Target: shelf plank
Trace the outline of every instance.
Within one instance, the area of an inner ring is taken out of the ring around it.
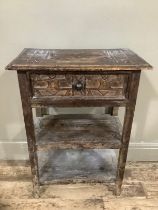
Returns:
[[[114,150],[105,149],[101,149],[89,150],[91,149],[83,150],[75,150],[67,149],[69,150],[64,150],[42,151],[38,151],[39,170],[40,184],[57,184],[80,183],[84,182],[89,183],[105,183],[114,182],[116,178],[117,159]]]
[[[105,103],[106,105],[115,106],[124,106],[129,103],[129,100],[127,99],[118,99],[116,100],[108,98],[102,97],[74,97],[65,97],[63,98],[62,96],[54,97],[56,96],[52,97],[46,96],[48,97],[35,97],[31,98],[31,105],[33,108],[42,107],[46,107],[50,106],[57,107],[94,107],[105,107]]]
[[[78,115],[64,115],[48,116],[40,118],[36,126],[36,136],[37,148],[38,150],[57,149],[79,149],[77,148],[92,149],[96,148],[99,149],[103,148],[112,149],[116,149],[120,148],[121,144],[120,124],[118,118],[114,116],[108,115],[82,115],[76,114]]]

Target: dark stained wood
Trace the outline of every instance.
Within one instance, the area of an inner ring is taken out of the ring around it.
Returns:
[[[49,157],[47,154],[48,165],[42,157],[38,163],[44,163],[44,168],[40,166],[40,171],[38,168],[37,149],[39,155],[49,149],[50,154],[52,148],[59,149],[72,148],[76,149],[81,148],[81,152],[86,148],[111,148],[113,149],[120,148],[117,170],[116,183],[116,195],[120,195],[126,162],[127,155],[137,94],[140,74],[141,70],[153,68],[149,64],[133,52],[128,49],[112,49],[66,50],[33,49],[25,48],[21,54],[6,67],[7,70],[17,70],[18,74],[26,132],[34,186],[34,191],[37,195],[39,184],[45,183],[52,183],[52,179],[45,180],[48,171],[50,177],[62,177],[62,170],[56,171],[57,168],[50,169],[49,166],[54,161],[56,156],[60,153],[58,149],[56,154]],[[37,115],[48,114],[44,111],[50,106],[59,107],[114,107],[110,109],[110,114],[113,115],[118,106],[125,106],[126,112],[125,111],[123,130],[120,135],[120,127],[115,116],[106,115],[93,117],[79,115],[75,118],[68,116],[61,120],[61,116],[49,116],[41,118],[38,117],[41,121],[34,131],[32,108],[37,108]],[[41,169],[45,169],[43,178],[39,176],[39,170],[41,175]],[[72,177],[67,177],[68,182],[73,181]],[[84,175],[87,176],[86,172]]]
[[[39,161],[40,184],[53,184],[58,183],[56,184],[81,183],[96,183],[100,182],[101,183],[114,182],[116,177],[117,160],[116,159],[115,152],[111,150],[102,149],[96,150],[89,149],[79,150],[73,150],[69,149],[67,150],[63,150],[43,151],[38,151]]]
[[[82,97],[71,97],[67,98],[59,97],[48,97],[34,98],[34,96],[31,100],[32,107],[36,108],[39,107],[53,106],[54,107],[96,107],[104,107],[105,105],[118,106],[124,106],[130,102],[126,99],[122,100],[117,100],[109,98],[99,97],[86,97],[88,98]]]
[[[132,75],[130,87],[129,94],[130,104],[127,105],[126,108],[124,119],[123,129],[122,134],[122,144],[119,153],[118,165],[116,181],[116,195],[120,195],[121,191],[121,188],[124,174],[126,162],[128,150],[128,146],[129,144],[131,131],[134,114],[135,107],[137,95],[139,83],[140,75],[140,71],[133,73]]]
[[[36,149],[35,135],[34,130],[33,118],[31,105],[30,98],[30,88],[28,78],[26,73],[24,72],[18,72],[19,87],[20,89],[22,105],[23,109],[23,113],[25,125],[28,146],[29,156],[31,167],[33,179],[33,184],[35,196],[38,196],[39,190],[39,180],[38,165]]]
[[[118,116],[119,107],[113,107],[112,109],[112,113],[110,113],[114,116]]]
[[[120,124],[118,118],[108,115],[81,115],[62,115],[50,116],[41,118],[36,129],[36,133],[37,145],[38,150],[55,149],[73,149],[84,148],[90,149],[94,148],[101,149],[101,148],[116,149],[120,148],[121,144]]]
[[[118,116],[118,113],[119,107],[110,106],[109,108],[108,106],[108,113],[114,116]],[[106,114],[106,110],[105,108],[105,112]]]
[[[120,99],[124,99],[125,98],[126,86],[128,78],[128,74],[120,74],[116,75],[112,74],[104,75],[106,74],[93,75],[87,74],[89,75],[81,74],[80,75],[72,74],[31,74],[31,78],[33,90],[33,96],[37,97],[48,96],[62,96],[66,97],[73,96],[85,96],[89,97],[90,96],[114,98]],[[80,89],[76,88],[78,84]]]
[[[97,78],[97,77],[102,78],[108,78],[107,84],[103,79],[106,89],[108,86],[107,94],[106,96],[88,95],[90,96],[83,95],[79,93],[74,96],[59,96],[55,95],[43,96],[34,96],[31,101],[32,101],[32,107],[42,107],[46,106],[63,107],[71,107],[96,106],[103,106],[107,105],[118,106],[123,106],[128,103],[128,82],[130,79],[132,72],[133,71],[120,71],[115,72],[115,71],[108,73],[108,71],[101,74],[98,72],[93,73],[95,74],[90,74],[93,78]],[[38,78],[42,77],[49,79],[46,81],[50,84],[49,76],[52,77],[52,73],[51,75],[49,70],[45,74],[38,72]],[[80,76],[80,74],[76,75],[76,73],[74,79],[78,78],[83,78],[81,73],[81,76],[82,77],[78,77]],[[95,86],[97,82],[96,83],[95,79],[93,80],[94,82],[93,87]],[[122,97],[118,94],[121,90]],[[44,88],[44,93],[48,95]],[[35,95],[34,91],[32,91],[32,95]],[[63,83],[68,85],[67,82],[61,82]],[[89,74],[84,74],[88,77],[89,75]],[[117,81],[116,77],[120,79]],[[122,84],[120,87],[120,80]],[[71,86],[69,86],[69,89],[71,89]],[[78,92],[80,91],[76,91],[74,92]],[[103,87],[103,85],[100,86]],[[72,85],[73,87],[73,82]],[[52,93],[53,95],[53,90]]]
[[[41,117],[45,115],[48,115],[49,113],[49,112],[48,108],[39,107],[37,108],[36,109],[36,117]]]
[[[12,70],[50,70],[59,72],[60,71],[79,71],[79,72],[88,70],[89,71],[121,70],[138,70],[149,69],[152,67],[146,61],[141,58],[135,53],[128,49],[81,49],[75,50],[45,49],[37,49],[27,48],[22,51],[20,55],[9,64],[5,69]]]

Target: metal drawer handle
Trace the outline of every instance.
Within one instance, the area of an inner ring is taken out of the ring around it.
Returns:
[[[76,83],[72,85],[72,88],[77,91],[80,91],[85,89],[85,83],[80,82],[82,81],[77,81]]]

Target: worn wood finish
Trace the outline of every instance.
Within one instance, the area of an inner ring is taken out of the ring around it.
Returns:
[[[26,73],[24,72],[18,72],[19,87],[20,89],[21,98],[23,110],[23,114],[24,118],[26,132],[27,138],[28,148],[30,161],[33,179],[33,184],[35,196],[38,196],[39,188],[39,180],[38,165],[36,149],[36,145],[34,129],[33,118],[31,105],[30,100],[30,87],[28,78]]]
[[[113,107],[112,109],[112,113],[110,113],[114,116],[118,116],[119,107]]]
[[[41,107],[37,107],[39,108],[36,108],[36,117],[41,117],[45,115],[48,115],[49,113],[49,112],[48,108]]]
[[[85,96],[89,97],[90,96],[114,98],[120,99],[124,99],[125,97],[126,90],[127,86],[128,74],[101,74],[97,75],[85,74],[37,74],[31,74],[32,86],[33,92],[33,96],[37,97],[50,96]]]
[[[97,115],[81,115],[61,115],[44,117],[40,119],[36,128],[36,132],[37,146],[38,150],[55,149],[76,149],[80,148],[89,149],[109,148],[116,149],[120,148],[121,144],[120,123],[117,117],[115,117],[108,115],[103,116]]]
[[[68,49],[63,50],[57,49],[58,50],[46,49],[37,49],[27,48],[22,51],[22,53],[5,68],[11,70],[21,70],[19,71],[28,70],[50,70],[59,72],[64,71],[79,71],[79,72],[88,70],[89,71],[105,71],[110,70],[108,71],[115,70],[135,70],[150,69],[151,67],[147,62],[129,49],[90,49],[66,50]]]
[[[37,148],[41,152],[46,152],[46,149],[50,149],[54,148],[58,149],[73,148],[120,148],[117,170],[116,183],[116,195],[120,195],[127,155],[134,112],[139,82],[140,70],[152,68],[149,64],[137,55],[128,49],[75,50],[58,50],[36,49],[29,49],[25,48],[21,54],[5,68],[9,70],[18,70],[18,75],[24,116],[28,145],[33,178],[33,182],[36,189],[39,185],[39,174],[37,156]],[[37,114],[41,116],[45,113],[41,110],[44,110],[50,106],[57,107],[103,107],[107,106],[116,108],[110,108],[110,115],[118,114],[114,111],[120,106],[126,106],[122,135],[120,137],[119,127],[114,116],[104,116],[97,118],[97,116],[92,118],[84,116],[77,116],[77,119],[69,116],[65,119],[59,119],[62,117],[47,117],[43,118],[40,124],[36,128],[36,133],[34,130],[32,111],[33,107],[38,108]],[[54,172],[50,168],[51,175],[55,176]],[[53,157],[47,162],[52,162]],[[43,179],[44,183],[48,182]],[[61,178],[61,172],[59,175]]]
[[[77,183],[86,183],[84,182],[95,183],[99,182],[101,183],[114,182],[116,177],[116,173],[117,163],[115,153],[114,151],[102,149],[98,149],[92,150],[93,149],[76,150],[66,149],[68,150],[39,151],[38,154],[39,159],[39,163],[40,183],[43,184],[54,184],[56,183],[60,184]]]
[[[31,100],[32,107],[36,108],[39,107],[45,107],[49,106],[58,107],[105,107],[105,103],[106,105],[117,106],[124,106],[129,103],[129,101],[128,99],[120,100],[117,99],[117,100],[109,98],[99,97],[87,97],[89,98],[81,97],[71,97],[67,98],[59,97],[48,97],[34,98],[34,96]]]
[[[132,74],[129,93],[130,104],[126,106],[123,129],[122,134],[122,144],[119,152],[118,167],[117,171],[116,188],[116,195],[120,195],[121,191],[121,188],[124,174],[126,162],[128,150],[128,148],[130,137],[132,125],[134,114],[135,107],[137,95],[139,83],[140,75],[140,71],[138,71]]]
[[[108,106],[108,113],[114,116],[118,116],[118,113],[119,107],[110,106],[109,108]],[[106,114],[106,110],[105,108],[105,112]]]

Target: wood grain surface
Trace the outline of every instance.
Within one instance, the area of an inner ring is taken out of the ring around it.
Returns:
[[[33,91],[33,96],[37,97],[48,96],[96,96],[113,98],[124,99],[125,97],[126,90],[128,79],[128,74],[120,74],[116,75],[112,74],[101,74],[97,75],[83,74],[75,75],[77,74],[31,74],[32,87]],[[81,89],[78,90],[76,87],[77,85],[81,85]]]
[[[124,122],[123,125],[122,136],[121,143],[122,141],[121,147],[119,151],[118,166],[117,170],[116,187],[116,195],[120,195],[121,191],[121,186],[122,186],[125,169],[126,161],[127,159],[128,149],[130,138],[132,126],[134,115],[135,108],[138,90],[140,78],[140,73],[142,72],[134,72],[131,79],[129,91],[129,98],[130,102],[125,108]]]
[[[102,115],[104,116],[96,115],[81,115],[64,115],[50,116],[41,118],[36,126],[36,136],[37,146],[38,150],[44,150],[52,148],[55,149],[64,149],[71,148],[75,149],[80,148],[90,148],[88,149],[95,148],[120,148],[121,144],[120,123],[117,117],[109,115]]]
[[[39,49],[25,48],[18,57],[11,62],[6,68],[8,70],[39,70],[68,71],[80,71],[84,70],[92,71],[96,70],[100,71],[109,70],[136,70],[151,69],[152,67],[143,59],[129,49],[75,49],[71,50],[71,49],[67,50],[67,49],[63,50],[57,49]]]
[[[26,132],[27,140],[29,155],[30,162],[31,166],[32,176],[34,192],[36,194],[38,193],[39,179],[38,163],[37,159],[36,146],[36,142],[34,128],[33,115],[30,100],[30,89],[29,84],[26,73],[25,72],[21,72],[19,73],[18,74],[19,86],[21,97],[23,111],[23,115],[25,124],[25,128]]]
[[[107,149],[97,149],[73,150],[69,149],[65,150],[60,149],[60,150],[39,151],[38,154],[39,160],[39,164],[40,184],[53,184],[57,183],[57,184],[80,183],[103,183],[114,182],[116,175],[117,162],[115,152]]]
[[[120,148],[116,177],[116,195],[120,195],[125,168],[129,142],[137,95],[141,70],[153,68],[147,62],[129,49],[93,49],[67,50],[39,49],[25,48],[19,56],[10,63],[6,68],[8,70],[17,70],[21,95],[28,145],[31,166],[33,178],[34,190],[35,195],[39,195],[39,175],[37,150],[48,151],[48,149],[87,149],[102,148],[113,149]],[[55,116],[43,117],[34,131],[32,108],[54,106],[58,107],[109,106],[125,106],[125,113],[122,136],[121,136],[116,117],[108,115],[88,117],[79,115],[77,116],[67,116],[63,118]],[[59,176],[62,176],[62,171],[60,171]]]

